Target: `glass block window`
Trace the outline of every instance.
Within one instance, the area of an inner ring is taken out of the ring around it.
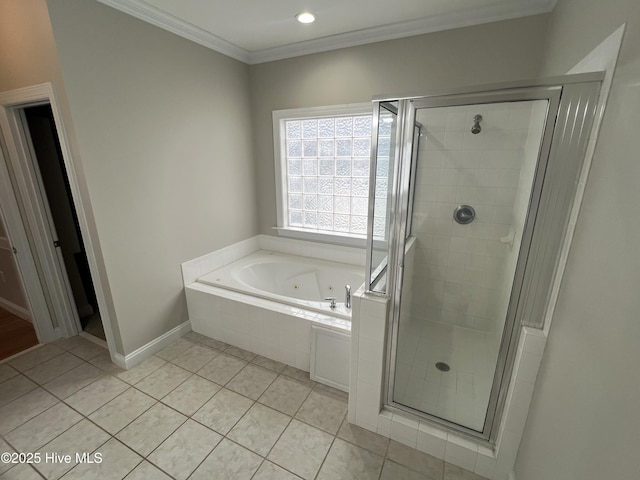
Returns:
[[[282,118],[279,123],[280,151],[281,186],[282,210],[281,215],[285,228],[305,229],[328,233],[334,232],[342,235],[365,236],[367,231],[372,115],[366,113],[296,118]]]

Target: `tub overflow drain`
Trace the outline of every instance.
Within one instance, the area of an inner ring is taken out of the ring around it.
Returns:
[[[437,362],[435,365],[435,367],[439,370],[443,372],[447,372],[450,370],[450,366],[446,363],[442,362]]]

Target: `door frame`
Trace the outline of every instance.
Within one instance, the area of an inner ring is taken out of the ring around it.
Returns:
[[[73,161],[68,139],[54,90],[51,82],[0,93],[0,124],[8,158],[0,154],[0,199],[12,245],[17,250],[16,261],[23,280],[38,337],[41,343],[46,343],[61,337],[72,336],[82,331],[66,272],[57,252],[47,216],[48,203],[41,190],[32,147],[23,119],[23,111],[25,107],[50,104],[68,181],[85,248],[107,342],[113,358],[115,344],[102,281],[98,272],[96,245],[89,230],[86,206],[81,194],[78,179],[78,172]]]

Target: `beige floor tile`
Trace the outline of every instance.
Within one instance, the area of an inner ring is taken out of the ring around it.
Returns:
[[[178,480],[185,480],[224,437],[194,421],[189,419],[161,444],[147,459]]]
[[[430,479],[441,479],[443,475],[444,463],[443,461],[432,456],[392,440],[389,444],[387,455],[388,459],[393,461],[410,469],[425,475]]]
[[[189,480],[205,480],[218,479],[249,480],[257,470],[263,459],[254,453],[224,438],[220,443],[198,468]]]
[[[338,432],[337,436],[347,441],[357,445],[378,455],[385,456],[389,442],[389,439],[380,435],[349,423],[347,419],[345,418]]]
[[[193,342],[185,338],[181,338],[165,348],[156,354],[156,356],[167,361],[171,360],[180,354],[187,350],[193,346]]]
[[[161,399],[192,375],[190,372],[170,363],[167,363],[146,377],[135,385],[136,388],[157,399]]]
[[[99,355],[105,353],[106,349],[103,347],[95,343],[85,339],[81,339],[83,340],[76,346],[69,351],[73,354],[87,361],[98,356]]]
[[[0,476],[0,480],[42,480],[42,477],[38,474],[34,468],[27,464],[18,464]]]
[[[316,383],[310,379],[309,373],[299,369],[287,365],[282,372],[282,374],[287,376],[293,378],[298,381],[312,386]]]
[[[256,402],[227,435],[228,438],[253,451],[262,456],[266,456],[287,426],[291,420],[290,417]]]
[[[211,381],[220,385],[224,385],[236,375],[248,363],[238,358],[224,353],[216,357],[197,372],[197,374]]]
[[[21,355],[8,362],[12,367],[19,371],[25,371],[34,367],[64,352],[61,348],[51,344],[48,344],[41,347]]]
[[[224,353],[235,356],[244,360],[248,362],[252,361],[256,356],[256,354],[252,352],[233,346],[228,346]]]
[[[135,420],[117,434],[116,437],[139,454],[146,457],[150,453],[177,429],[181,425],[187,420],[187,417],[160,403],[158,403]]]
[[[251,362],[252,363],[267,369],[272,370],[278,373],[282,373],[282,371],[286,368],[286,364],[277,361],[258,355],[252,359]]]
[[[4,439],[0,437],[0,453],[13,453],[14,449],[9,446]],[[0,461],[0,475],[7,471],[11,469],[14,465],[10,463],[4,463]]]
[[[288,377],[281,375],[271,384],[258,400],[261,403],[271,407],[293,417],[308,396],[311,391],[310,387]]]
[[[132,385],[137,383],[150,374],[165,364],[167,362],[157,357],[153,356],[128,370],[117,373],[116,376],[120,379]]]
[[[72,350],[73,349],[87,341],[86,339],[79,335],[74,335],[74,336],[57,340],[54,342],[52,344],[66,351]]]
[[[104,352],[97,356],[90,359],[88,362],[106,372],[114,375],[120,372],[124,372],[124,370],[112,362],[109,352]]]
[[[172,363],[191,372],[196,372],[210,361],[221,353],[217,350],[209,348],[205,346],[194,344],[192,347],[178,355],[171,360]]]
[[[112,438],[101,446],[92,454],[88,458],[95,459],[95,453],[101,453],[101,463],[82,463],[77,465],[64,476],[62,480],[121,480],[144,459],[115,439]]]
[[[43,385],[44,387],[59,398],[64,399],[96,380],[104,373],[95,366],[83,362],[81,365],[48,382]]]
[[[384,460],[382,456],[376,455],[352,444],[339,439],[335,439],[317,477],[318,480],[378,480]]]
[[[297,476],[266,460],[265,460],[260,467],[252,479],[253,480],[298,480],[302,477]]]
[[[328,392],[334,395],[339,398],[341,398],[348,402],[348,393],[338,389],[320,383],[314,382],[313,390],[317,391],[321,391]]]
[[[278,375],[277,373],[255,365],[249,364],[236,375],[232,380],[227,383],[226,388],[234,391],[250,398],[257,400],[275,379]]]
[[[195,332],[191,332],[185,336],[185,338],[203,344],[207,346],[215,349],[219,351],[224,351],[228,346],[228,344],[200,334]]]
[[[384,463],[380,480],[440,480],[441,477],[428,477],[401,465],[387,459]]]
[[[347,401],[343,398],[337,396],[325,391],[313,390],[295,415],[296,418],[335,435],[340,427],[346,415],[347,409]]]
[[[110,375],[105,375],[72,395],[65,399],[66,403],[84,415],[88,415],[96,410],[129,388],[128,384]]]
[[[126,480],[172,480],[170,477],[153,465],[145,460],[136,467],[126,478]]]
[[[91,453],[104,443],[109,439],[109,435],[89,421],[85,419],[75,425],[38,450],[42,458],[45,458],[46,454],[56,454],[60,456],[67,455],[71,455],[71,462],[42,462],[33,466],[45,477],[50,480],[56,480],[76,465],[76,453]]]
[[[223,435],[226,435],[242,416],[247,412],[254,402],[249,399],[229,390],[223,388],[217,393],[193,415],[193,419]]]
[[[219,391],[222,387],[208,380],[197,375],[193,375],[161,400],[162,402],[187,416],[191,416],[209,400],[213,395]]]
[[[485,478],[478,475],[472,472],[463,469],[454,465],[445,462],[444,467],[444,480],[486,480]]]
[[[37,388],[8,404],[0,408],[0,434],[3,435],[13,430],[44,411],[58,402],[58,399],[40,387]]]
[[[18,375],[18,371],[11,367],[10,365],[6,364],[0,364],[0,384],[5,381],[17,375]]]
[[[92,421],[108,432],[114,435],[154,405],[156,400],[141,392],[131,387],[130,388],[94,412],[89,417]]]
[[[67,352],[63,353],[42,363],[35,367],[24,372],[24,374],[36,383],[43,384],[51,380],[84,363],[80,358]]]
[[[23,452],[33,451],[43,446],[68,429],[83,419],[83,417],[65,404],[60,402],[41,413],[6,435],[6,437],[17,450]]]
[[[37,388],[37,384],[23,375],[16,375],[0,384],[0,407],[8,404],[12,402],[16,399]]]
[[[333,437],[325,432],[295,420],[293,420],[269,453],[268,459],[287,470],[308,480],[314,479],[333,441]]]

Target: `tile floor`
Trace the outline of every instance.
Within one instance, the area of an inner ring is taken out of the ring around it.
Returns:
[[[124,371],[112,364],[107,351],[81,337],[74,337],[41,347],[0,365],[0,452],[40,454],[40,463],[22,464],[0,463],[0,479],[124,479],[130,480],[199,479],[372,479],[483,480],[477,476],[428,455],[349,424],[346,420],[347,398],[345,394],[310,381],[308,374],[285,365],[224,344],[192,332],[134,368]],[[75,453],[86,454],[94,463],[76,461]],[[47,461],[55,453],[57,461]]]
[[[485,420],[499,347],[495,335],[467,328],[440,324],[413,317],[400,331],[398,361],[396,368],[396,380],[394,392],[394,398],[397,402],[473,429],[481,431]],[[445,362],[450,366],[450,370],[446,372],[439,371],[435,366],[437,362]]]

